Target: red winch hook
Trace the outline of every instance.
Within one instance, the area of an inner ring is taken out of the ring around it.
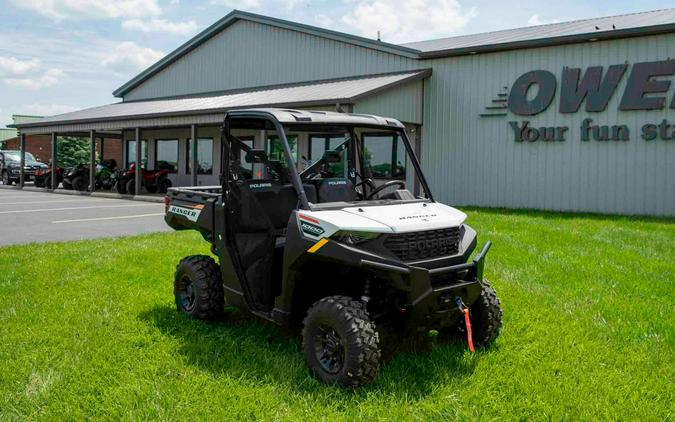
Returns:
[[[475,352],[472,336],[472,328],[470,318],[469,309],[463,302],[459,295],[456,299],[456,302],[460,310],[464,315],[464,320],[466,329],[467,337],[467,341],[470,352]]]

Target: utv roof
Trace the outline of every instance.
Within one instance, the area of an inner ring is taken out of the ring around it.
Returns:
[[[347,113],[343,113],[323,111],[313,111],[277,108],[253,108],[251,109],[241,109],[229,111],[227,115],[234,116],[244,116],[265,115],[272,116],[281,123],[285,124],[294,123],[310,123],[334,125],[356,125],[381,126],[397,128],[404,128],[404,125],[396,119],[364,114]]]

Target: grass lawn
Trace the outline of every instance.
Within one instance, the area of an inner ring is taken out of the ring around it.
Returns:
[[[675,221],[472,209],[468,222],[478,231],[480,243],[490,238],[494,245],[488,256],[486,272],[502,301],[505,322],[502,333],[493,348],[470,355],[463,344],[434,344],[426,352],[402,352],[384,363],[375,384],[353,392],[323,385],[308,376],[298,339],[269,324],[236,313],[213,325],[187,319],[174,310],[171,281],[175,265],[182,256],[208,252],[208,245],[196,233],[171,233],[116,239],[0,248],[0,419],[77,419],[256,420],[260,419],[335,420],[573,419],[669,420],[675,415]]]

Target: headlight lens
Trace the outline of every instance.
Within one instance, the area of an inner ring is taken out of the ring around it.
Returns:
[[[380,236],[380,233],[367,232],[353,231],[339,231],[330,237],[333,239],[341,243],[351,245],[355,245],[371,240],[375,239]]]

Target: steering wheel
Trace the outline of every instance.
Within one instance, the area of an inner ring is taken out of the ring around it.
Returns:
[[[402,189],[404,189],[406,185],[404,181],[398,180],[391,180],[393,181],[389,181],[378,187],[374,190],[367,196],[366,200],[370,200],[371,199],[377,194],[384,190],[393,186],[398,186]]]

